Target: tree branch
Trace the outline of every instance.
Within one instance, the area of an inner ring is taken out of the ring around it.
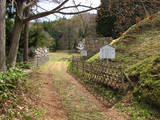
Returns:
[[[94,9],[94,8],[89,6],[83,5],[78,4],[78,5],[69,6],[61,8],[58,10],[60,11],[64,9],[73,8],[83,7],[86,8]]]
[[[60,4],[60,5],[53,9],[54,10],[52,11],[57,10],[67,3],[69,0],[65,0],[65,1]]]
[[[60,5],[53,9],[49,11],[44,12],[34,15],[31,16],[24,19],[24,23],[25,22],[35,19],[36,19],[47,16],[48,15],[55,13],[64,5],[70,0],[65,0],[65,1],[60,4]]]
[[[60,4],[60,5],[53,9],[49,11],[42,12],[35,15],[30,16],[22,20],[25,22],[36,19],[47,16],[51,14],[57,13],[65,15],[72,15],[79,14],[93,10],[97,10],[99,7],[92,8],[94,7],[84,5],[80,5],[80,4],[72,6],[62,7],[62,6],[66,4],[69,0],[65,0],[65,1]],[[68,9],[71,8],[78,8],[79,7],[83,7],[88,9],[86,10],[84,10],[76,12],[63,12],[62,10]]]
[[[25,9],[33,5],[38,1],[36,0],[32,0],[32,1],[28,3],[24,6],[24,10]]]
[[[79,14],[93,10],[96,10],[100,7],[95,7],[97,8],[92,8],[85,10],[77,12],[64,12],[58,11],[56,12],[64,15],[72,15]]]

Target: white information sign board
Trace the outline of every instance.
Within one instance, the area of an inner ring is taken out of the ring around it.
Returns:
[[[81,50],[80,53],[80,55],[84,57],[87,56],[87,51],[85,50]]]
[[[105,59],[106,58],[110,59],[114,59],[115,57],[116,52],[115,54],[115,48],[112,47],[108,45],[105,46],[101,48],[100,49],[100,59]]]

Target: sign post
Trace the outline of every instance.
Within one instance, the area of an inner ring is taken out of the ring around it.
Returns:
[[[100,59],[105,59],[108,61],[106,61],[108,65],[109,61],[108,59],[114,59],[116,54],[115,50],[116,49],[108,45],[106,45],[105,47],[104,45],[101,49],[100,47]]]
[[[87,58],[87,51],[86,50],[82,50],[81,49],[80,54],[83,60],[84,59],[85,59],[86,56]]]
[[[87,51],[86,50],[82,50],[81,49],[80,54],[82,57],[86,57],[87,55]]]

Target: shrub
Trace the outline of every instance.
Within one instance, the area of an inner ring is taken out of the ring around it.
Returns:
[[[17,68],[24,69],[30,69],[33,65],[31,63],[27,63],[19,62],[21,63],[17,63],[16,66]]]
[[[5,72],[1,72],[0,75],[0,100],[3,100],[11,96],[12,96],[12,94],[16,88],[21,84],[19,83],[23,83],[25,75],[25,72],[24,74],[23,70],[20,69],[15,67],[16,68],[11,68],[7,71]]]

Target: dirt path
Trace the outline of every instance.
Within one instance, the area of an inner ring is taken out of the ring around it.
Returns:
[[[67,62],[61,61],[53,61],[53,59],[49,62],[42,66],[41,70],[42,76],[43,81],[41,89],[41,104],[45,110],[46,111],[44,120],[126,120],[118,114],[114,108],[110,109],[108,109],[102,104],[91,94],[78,82],[72,76],[67,73]]]
[[[50,70],[48,67],[47,69],[43,69],[41,73],[42,85],[41,83],[40,94],[41,102],[40,102],[42,107],[45,112],[45,114],[43,120],[68,120],[68,119],[64,111],[64,109],[62,105],[61,100],[58,96],[55,90],[52,85],[53,78],[51,77],[53,77],[51,73],[50,74]]]
[[[70,83],[76,86],[77,91],[82,92],[83,96],[85,97],[99,109],[97,110],[100,110],[105,117],[111,120],[125,120],[125,118],[124,118],[118,113],[114,107],[109,109],[108,109],[100,102],[91,94],[87,91],[85,87],[81,85],[78,81],[66,72],[67,70],[66,71],[66,66],[64,62],[58,62],[54,65],[54,69],[55,68],[61,72],[62,74],[63,72],[63,76],[64,78],[62,79],[66,79],[70,80]]]

